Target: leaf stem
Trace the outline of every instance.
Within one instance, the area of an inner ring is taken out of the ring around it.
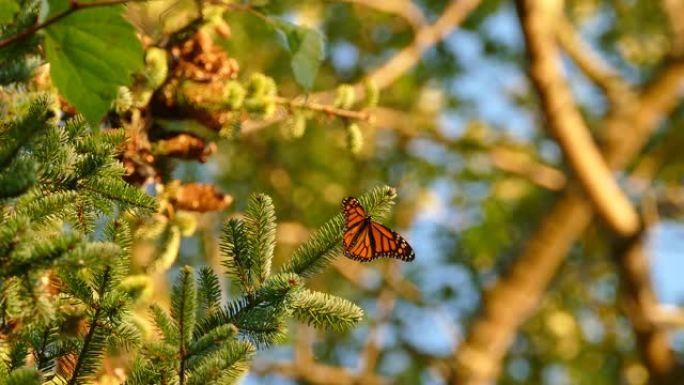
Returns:
[[[109,6],[123,4],[130,2],[145,1],[147,0],[108,0],[92,3],[86,3],[73,0],[68,3],[70,4],[69,8],[64,11],[54,15],[45,20],[44,22],[35,24],[31,27],[15,35],[2,40],[0,40],[0,49],[1,49],[25,39],[36,32],[47,27],[73,13],[79,10],[103,6]]]

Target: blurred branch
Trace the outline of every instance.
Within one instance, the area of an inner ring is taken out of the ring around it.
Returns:
[[[381,267],[381,271],[384,278],[387,283],[393,283],[381,289],[377,297],[376,308],[376,315],[369,329],[369,332],[362,352],[360,356],[360,369],[361,383],[365,383],[363,380],[367,377],[372,377],[376,368],[381,349],[380,344],[381,344],[379,328],[390,320],[396,304],[397,294],[390,286],[397,286],[396,283],[404,281],[397,261],[391,261]]]
[[[409,70],[419,61],[425,51],[440,41],[459,25],[472,10],[478,6],[481,0],[458,0],[450,3],[434,24],[423,26],[417,31],[413,42],[397,53],[383,65],[368,75],[367,80],[372,81],[381,90],[387,87]],[[287,117],[287,109],[281,108],[276,111],[272,118],[265,121],[257,121],[249,120],[242,123],[242,133],[247,134],[281,121]],[[331,104],[336,94],[335,90],[318,92],[308,96],[308,100],[324,104]],[[354,86],[355,94],[361,99],[364,95],[364,80]],[[300,99],[307,99],[305,96]]]
[[[421,29],[426,23],[426,21],[422,11],[411,0],[396,0],[392,1],[380,0],[340,0],[361,5],[365,7],[372,8],[387,13],[396,15],[406,20],[411,25],[413,29]]]
[[[386,288],[380,291],[376,304],[377,312],[376,318],[371,325],[362,351],[359,358],[360,377],[361,383],[365,383],[365,377],[373,378],[380,352],[381,336],[379,332],[379,328],[390,319],[392,313],[396,302],[396,294],[392,291]],[[391,269],[392,265],[387,267]]]
[[[675,57],[684,54],[684,25],[682,21],[684,18],[684,3],[680,0],[662,0],[662,7],[668,21],[668,25],[670,32],[671,51]]]
[[[371,268],[353,262],[347,259],[337,259],[331,264],[344,278],[359,288],[365,291],[371,291],[376,294],[378,289],[372,290],[364,281],[370,272]],[[382,284],[389,288],[400,297],[408,301],[417,302],[421,299],[420,290],[410,281],[390,276],[385,272],[381,272],[383,281]]]
[[[457,0],[450,2],[439,18],[434,24],[426,26],[417,31],[416,35],[412,44],[400,51],[381,67],[377,69],[368,76],[369,80],[373,81],[381,90],[390,85],[398,78],[412,68],[420,59],[425,51],[442,40],[464,20],[469,13],[479,5],[480,0]],[[359,84],[355,87],[359,95],[363,93],[363,84]]]
[[[493,164],[498,168],[502,170],[522,177],[534,184],[547,189],[555,191],[563,189],[567,183],[567,179],[564,173],[556,169],[535,160],[527,154],[502,147],[494,147],[489,152]]]
[[[649,383],[654,385],[684,383],[682,368],[677,366],[676,358],[670,347],[668,330],[658,323],[657,316],[659,305],[652,285],[650,273],[650,265],[645,251],[641,233],[629,239],[617,240],[613,248],[613,257],[617,265],[621,286],[620,301],[633,329],[642,358],[649,372]]]
[[[566,18],[561,16],[556,20],[555,25],[559,44],[582,71],[591,80],[600,88],[601,88],[611,102],[617,104],[629,103],[635,96],[631,88],[631,85],[627,83],[620,73],[607,62],[588,44],[583,40],[576,29]]]
[[[650,317],[651,321],[659,327],[670,329],[684,329],[684,309],[678,306],[658,304],[652,310]]]
[[[252,370],[254,373],[263,375],[270,374],[275,374],[295,380],[303,381],[308,384],[315,385],[358,385],[359,383],[356,375],[344,368],[319,364],[312,362],[304,366],[299,365],[291,362],[266,362],[261,361],[253,363]],[[377,376],[365,377],[363,384],[374,385],[390,384],[390,380]]]
[[[640,227],[638,214],[627,197],[621,190],[593,140],[590,131],[575,104],[573,96],[563,76],[563,70],[559,52],[553,34],[553,29],[562,9],[553,7],[554,2],[519,0],[517,4],[530,58],[530,76],[540,96],[544,114],[548,122],[548,129],[560,146],[575,176],[584,189],[599,215],[614,232],[623,235],[633,234]]]
[[[359,111],[337,108],[331,105],[299,100],[294,100],[282,97],[274,97],[275,103],[284,106],[288,109],[304,109],[317,112],[321,112],[329,115],[347,119],[350,119],[362,121],[368,121],[371,117],[368,111]]]
[[[519,176],[540,187],[555,191],[561,190],[567,182],[567,178],[563,172],[538,160],[534,159],[531,155],[523,151],[515,149],[517,143],[500,143],[492,144],[482,142],[477,144],[482,147],[482,151],[488,153],[493,166],[503,171]],[[420,129],[421,126],[435,126],[434,119],[415,113],[409,113],[388,108],[377,108],[372,111],[378,129],[388,128],[396,131],[400,134],[409,137],[424,137],[449,147],[456,151],[462,138],[448,138],[437,129]]]
[[[482,308],[471,324],[465,339],[456,352],[456,379],[453,384],[491,384],[500,372],[502,361],[519,328],[535,310],[568,251],[589,225],[593,215],[591,207],[576,187],[569,185],[528,240],[520,256],[516,259],[508,273],[502,276],[485,294]],[[623,168],[641,148],[664,116],[672,111],[679,99],[684,78],[684,63],[676,61],[665,64],[652,80],[645,86],[633,108],[614,106],[599,126],[602,131],[609,130],[614,133],[604,150],[607,163],[615,170]]]
[[[256,373],[261,375],[274,374],[296,380],[304,381],[308,384],[317,385],[354,385],[362,383],[366,384],[379,385],[392,383],[389,380],[375,375],[371,372],[366,374],[357,374],[345,368],[320,364],[315,362],[312,349],[315,330],[308,326],[300,325],[297,334],[296,332],[297,340],[295,346],[295,356],[293,362],[288,362],[282,361],[278,362],[256,361],[251,369]]]

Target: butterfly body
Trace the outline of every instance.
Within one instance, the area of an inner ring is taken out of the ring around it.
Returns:
[[[343,235],[343,243],[344,255],[351,259],[366,262],[381,257],[386,257],[400,259],[404,261],[412,261],[415,257],[414,251],[405,239],[395,232],[385,226],[373,221],[371,216],[367,214],[357,199],[349,196],[342,201],[342,207],[346,223]]]

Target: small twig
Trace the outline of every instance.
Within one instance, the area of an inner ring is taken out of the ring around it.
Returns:
[[[441,15],[433,24],[423,26],[416,31],[414,41],[395,54],[386,62],[368,75],[367,79],[376,84],[379,90],[385,89],[401,76],[414,67],[428,49],[444,39],[450,32],[457,28],[466,17],[480,4],[481,0],[462,0],[450,2]],[[288,117],[286,109],[282,107],[270,118],[263,121],[249,120],[243,123],[241,132],[246,135],[283,120]],[[334,100],[336,93],[334,89],[311,94],[310,99],[316,100],[320,103]],[[354,87],[356,95],[365,95],[364,86],[364,81],[359,81]]]
[[[561,16],[557,20],[555,26],[559,45],[570,57],[589,79],[593,81],[606,95],[613,103],[625,103],[632,102],[636,96],[631,86],[620,73],[619,70],[610,65],[604,58],[582,39],[575,27],[564,17]]]
[[[424,15],[420,8],[411,1],[407,0],[400,1],[396,0],[392,1],[378,0],[343,0],[351,3],[360,5],[368,8],[372,8],[385,13],[397,15],[405,20],[411,25],[414,30],[418,30],[426,25],[426,20]]]
[[[224,6],[228,9],[232,11],[236,11],[249,13],[261,19],[272,26],[275,22],[265,14],[255,9],[253,5],[248,3],[243,4],[239,3],[231,3],[224,0],[205,0],[205,2],[209,4],[220,5]]]
[[[0,41],[0,49],[23,40],[36,32],[49,26],[71,14],[79,10],[103,6],[110,6],[123,4],[136,1],[146,1],[144,0],[106,0],[101,2],[91,3],[84,3],[76,1],[70,1],[70,4],[69,8],[62,12],[52,16],[47,19],[42,23],[38,23],[16,35],[7,38]]]
[[[305,109],[318,112],[321,112],[342,118],[364,121],[370,120],[371,115],[366,111],[355,111],[337,108],[329,105],[319,103],[296,100],[280,97],[275,97],[274,100],[277,104],[284,106],[291,109]]]

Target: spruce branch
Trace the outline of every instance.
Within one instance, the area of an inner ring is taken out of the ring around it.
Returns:
[[[198,313],[210,315],[220,308],[221,290],[219,283],[218,278],[211,267],[202,267],[199,273],[198,282],[198,298],[199,300]],[[198,316],[198,320],[202,318]]]
[[[246,341],[232,341],[225,344],[218,350],[208,355],[197,363],[197,367],[192,371],[187,385],[203,385],[207,383],[212,383],[224,385],[235,384],[247,371],[249,367],[248,360],[254,355],[256,348],[250,343]]]
[[[40,385],[42,382],[40,374],[36,369],[26,367],[22,367],[11,371],[3,372],[0,368],[0,385]]]
[[[4,170],[17,155],[20,150],[34,137],[41,132],[46,130],[48,126],[46,121],[50,118],[48,107],[49,99],[45,97],[41,97],[35,99],[30,105],[27,112],[19,118],[9,123],[7,128],[0,129],[0,171]]]
[[[219,249],[223,257],[222,264],[226,269],[228,275],[236,279],[240,282],[245,293],[250,297],[253,293],[255,288],[253,281],[253,269],[254,263],[252,254],[249,250],[249,242],[244,222],[238,219],[230,219],[223,228],[219,245]]]
[[[220,343],[229,341],[237,336],[238,330],[235,325],[229,323],[220,326],[212,330],[195,340],[188,349],[188,353],[189,365],[192,366],[193,362],[189,361],[196,356],[200,356],[210,350],[214,350]]]
[[[327,265],[339,254],[341,247],[341,239],[344,227],[344,219],[342,214],[338,214],[313,233],[310,239],[296,250],[291,258],[283,267],[281,271],[295,273],[304,277],[309,277]],[[368,213],[376,217],[381,217],[387,214],[396,196],[396,191],[388,186],[374,188],[368,193],[361,196],[359,200]]]
[[[254,265],[254,273],[255,277],[258,281],[259,285],[263,284],[270,274],[271,266],[276,240],[276,222],[275,209],[271,198],[264,194],[253,194],[249,200],[245,216],[245,222],[247,229],[247,237]]]
[[[172,293],[172,317],[177,321],[179,334],[178,349],[178,353],[180,365],[179,372],[179,377],[180,385],[184,385],[186,380],[187,349],[189,344],[191,343],[196,319],[197,295],[195,285],[193,270],[189,265],[181,269],[180,276],[173,288]]]
[[[94,369],[99,363],[99,359],[104,347],[104,336],[98,328],[102,311],[101,307],[95,305],[95,309],[89,321],[88,332],[84,338],[70,379],[67,385],[75,385],[80,383],[83,377],[92,373]],[[111,284],[112,275],[110,266],[105,266],[102,271],[96,292],[101,299],[104,295]]]
[[[153,317],[154,324],[161,334],[164,342],[168,343],[170,345],[177,345],[179,340],[179,332],[176,326],[173,321],[165,311],[157,304],[153,304],[149,307]]]
[[[356,305],[342,298],[323,293],[306,290],[301,290],[294,294],[291,307],[295,317],[301,321],[320,328],[328,328],[337,331],[345,331],[356,325],[363,317],[363,311]]]

